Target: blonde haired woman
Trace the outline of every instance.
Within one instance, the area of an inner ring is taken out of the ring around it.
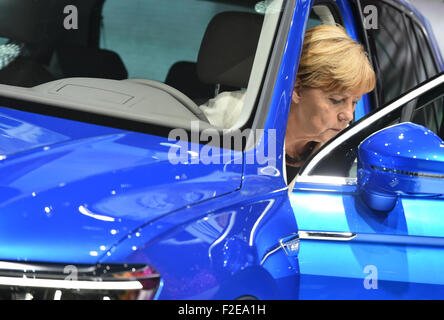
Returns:
[[[285,148],[287,164],[287,181],[290,182],[297,172],[297,168],[301,166],[309,155],[315,151],[345,128],[353,119],[356,104],[364,94],[373,90],[376,81],[374,72],[362,45],[351,39],[343,28],[338,26],[321,25],[308,30],[305,36],[295,87],[293,92],[285,139]]]
[[[351,39],[343,28],[339,26],[321,25],[308,30],[305,36],[298,72],[292,98],[285,138],[285,147],[287,167],[287,183],[291,181],[308,156],[341,131],[352,121],[356,103],[364,94],[373,90],[376,81],[374,72],[362,45]],[[222,93],[201,107],[212,124],[221,127],[229,127],[232,119],[236,119],[239,114],[243,104],[244,94],[238,91]]]

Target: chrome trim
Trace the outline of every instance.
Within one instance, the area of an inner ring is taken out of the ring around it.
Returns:
[[[422,172],[409,171],[383,167],[372,165],[371,164],[370,168],[376,171],[383,172],[384,172],[392,174],[403,175],[407,176],[422,177],[437,179],[444,179],[444,175],[442,174],[433,174]]]
[[[333,241],[349,241],[354,239],[357,235],[356,233],[344,232],[336,232],[314,231],[299,231],[299,239],[304,240],[312,240]]]
[[[264,256],[261,261],[259,265],[263,265],[268,257],[276,252],[281,249],[284,250],[285,254],[288,256],[297,256],[297,255],[299,251],[299,233],[295,233],[280,239],[278,244],[270,249]]]
[[[231,231],[235,223],[237,212],[233,211],[232,212],[228,214],[231,214],[228,225],[221,236],[213,242],[210,246],[208,250],[208,255],[212,260],[212,252],[213,248],[224,240],[228,235]]]
[[[296,182],[301,183],[307,183],[324,184],[342,186],[344,185],[353,186],[357,185],[357,178],[342,177],[332,176],[321,176],[317,175],[313,176],[301,175],[296,177]]]
[[[281,239],[280,239],[279,243],[281,248],[283,249],[287,256],[296,256],[299,252],[299,238],[300,238],[298,233],[285,237]]]
[[[281,249],[281,246],[279,245],[275,247],[267,252],[262,259],[260,263],[260,265],[263,265],[268,257],[276,252],[280,249]]]
[[[43,288],[53,289],[102,290],[139,290],[144,288],[140,280],[149,279],[161,279],[157,273],[149,274],[138,279],[136,277],[130,278],[122,277],[128,272],[144,271],[149,266],[141,265],[114,264],[80,265],[65,265],[57,263],[28,263],[8,261],[0,261],[0,286]]]
[[[297,233],[295,233],[280,239],[278,244],[273,247],[265,254],[261,260],[260,265],[263,265],[268,258],[270,256],[282,248],[286,255],[290,257],[294,257],[298,255],[300,247],[300,240],[311,240],[334,241],[340,241],[344,242],[353,240],[357,235],[356,233],[344,232],[336,232],[314,231],[300,231]]]
[[[16,272],[19,274],[23,274],[30,273],[34,275],[33,273],[57,274],[66,277],[65,268],[68,265],[56,264],[45,264],[16,262],[6,261],[0,261],[0,275],[6,272]],[[97,265],[88,265],[84,266],[75,266],[78,273],[91,274],[97,270]]]
[[[101,282],[97,281],[86,281],[64,280],[44,279],[40,279],[21,277],[0,277],[0,286],[26,287],[41,288],[66,289],[91,290],[140,290],[144,288],[139,281],[105,281]]]
[[[253,245],[254,236],[257,229],[257,228],[262,220],[271,208],[273,205],[275,201],[275,199],[271,199],[269,200],[265,200],[270,202],[268,204],[260,216],[254,224],[252,229],[251,230],[249,241],[249,246],[252,247]]]
[[[379,111],[372,116],[364,120],[334,140],[317,154],[314,157],[307,165],[301,175],[297,177],[297,183],[302,178],[308,177],[310,173],[324,157],[328,155],[332,150],[352,137],[366,127],[402,106],[406,103],[414,99],[418,96],[435,87],[443,83],[444,81],[444,73],[435,79],[423,85],[402,97]]]

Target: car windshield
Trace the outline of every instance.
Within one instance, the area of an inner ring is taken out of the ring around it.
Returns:
[[[214,124],[203,114],[201,106],[208,106],[208,101],[225,92],[240,106],[238,114],[228,127],[243,127],[253,114],[254,105],[260,90],[284,6],[284,0],[244,1],[214,0],[127,0],[97,0],[85,1],[47,0],[30,3],[26,0],[2,2],[0,16],[0,96],[18,100],[28,100],[40,105],[59,107],[82,112],[170,127],[189,127],[190,122],[199,121],[210,127],[225,128],[223,124]],[[40,112],[38,106],[32,111]]]

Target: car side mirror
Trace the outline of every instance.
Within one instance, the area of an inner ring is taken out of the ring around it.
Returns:
[[[411,123],[402,123],[384,129],[371,135],[360,144],[358,152],[358,174],[357,179],[360,196],[367,205],[373,210],[385,212],[392,210],[396,204],[397,199],[400,195],[413,196],[436,196],[444,194],[444,141],[430,130],[422,126]]]

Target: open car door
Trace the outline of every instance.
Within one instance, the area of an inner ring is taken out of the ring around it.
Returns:
[[[444,73],[437,76],[413,89],[384,107],[356,122],[323,147],[302,169],[292,185],[290,200],[298,226],[297,237],[298,241],[297,254],[288,255],[289,259],[297,260],[300,274],[299,298],[304,299],[432,299],[444,297],[444,216],[444,166],[443,117]]]

